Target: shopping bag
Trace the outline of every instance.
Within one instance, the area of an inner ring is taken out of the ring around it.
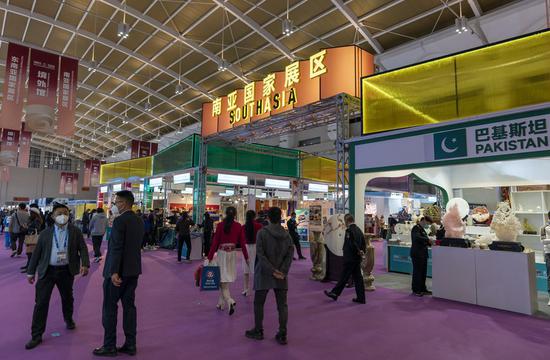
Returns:
[[[209,291],[212,290],[218,290],[220,285],[220,270],[219,266],[203,266],[201,273],[201,290]]]

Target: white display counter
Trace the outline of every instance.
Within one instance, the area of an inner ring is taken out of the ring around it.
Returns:
[[[433,276],[432,289],[434,297],[458,301],[531,315],[535,313],[538,309],[536,285],[535,258],[535,253],[515,253],[511,252],[456,248],[436,246],[432,250],[432,272]]]

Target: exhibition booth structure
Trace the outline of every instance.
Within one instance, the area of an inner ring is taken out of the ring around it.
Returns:
[[[356,217],[372,210],[373,198],[368,196],[370,187],[390,191],[390,197],[399,198],[402,206],[412,212],[408,219],[399,219],[385,245],[386,267],[391,271],[410,273],[410,230],[419,216],[430,215],[436,221],[435,231],[444,223],[445,239],[433,243],[467,248],[435,246],[430,251],[429,273],[433,278],[434,296],[529,314],[537,310],[536,291],[547,291],[546,274],[542,252],[543,230],[547,224],[550,207],[550,172],[547,165],[550,155],[550,69],[546,64],[550,54],[550,33],[546,31],[506,42],[363,79],[363,137],[350,141],[350,206]],[[394,184],[403,178],[409,184],[411,178],[420,180],[436,191],[428,191],[428,199],[437,201],[411,207],[404,200]],[[459,206],[447,205],[448,199]]]

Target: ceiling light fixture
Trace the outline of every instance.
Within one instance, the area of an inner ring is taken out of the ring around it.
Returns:
[[[155,140],[155,142],[160,142],[161,140],[160,131],[159,129],[157,136]]]
[[[92,46],[92,58],[88,68],[88,71],[93,73],[94,72],[95,72],[98,66],[98,65],[95,59],[95,41],[93,41]],[[97,17],[94,17],[94,34],[98,33],[97,32],[96,26],[97,24]]]
[[[81,149],[82,148],[84,147],[83,139],[82,138],[79,145]]]
[[[57,162],[61,161],[60,160],[59,156],[60,155],[56,154],[55,159],[54,161]]]
[[[119,23],[117,27],[117,36],[120,38],[127,39],[129,36],[130,29],[129,25],[123,22],[124,23]]]
[[[178,64],[178,83],[175,88],[175,94],[178,95],[182,94],[183,92],[183,88],[181,84],[181,61],[182,57],[181,44],[180,46],[180,56]]]
[[[224,46],[225,26],[225,7],[223,7],[222,12],[223,10],[222,17],[222,29],[221,50],[221,57],[219,61],[218,62],[218,71],[222,72],[227,70],[229,66],[228,62],[224,59]]]
[[[149,100],[149,97],[147,101],[144,105],[144,110],[147,112],[151,111],[152,106]]]
[[[290,19],[289,14],[289,0],[287,0],[287,6],[286,19],[283,19],[282,24],[282,31],[283,35],[288,36],[289,36],[294,33],[295,27],[293,21]]]
[[[66,158],[67,156],[66,149],[64,149],[62,155],[63,158]]]
[[[178,83],[175,88],[175,94],[177,95],[181,95],[183,92],[183,86],[179,83]]]
[[[456,34],[462,34],[467,32],[469,28],[467,18],[463,16],[462,11],[462,2],[460,2],[459,5],[459,15],[460,16],[455,19]]]
[[[179,122],[179,126],[177,132],[177,134],[182,134],[183,132],[183,130],[181,124],[181,119]]]

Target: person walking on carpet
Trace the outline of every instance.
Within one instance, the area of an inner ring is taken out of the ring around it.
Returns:
[[[66,205],[56,202],[53,206],[52,216],[56,225],[41,232],[38,241],[27,270],[27,276],[29,284],[34,284],[37,272],[36,292],[32,323],[32,338],[24,347],[29,350],[34,348],[42,342],[42,336],[45,331],[50,300],[54,286],[58,288],[61,298],[63,314],[67,329],[74,330],[76,326],[73,319],[73,289],[74,277],[79,274],[85,277],[88,273],[89,263],[88,250],[81,231],[76,227],[68,223],[69,217],[69,209]]]
[[[103,346],[95,349],[92,353],[97,356],[108,357],[116,356],[118,352],[130,355],[135,355],[137,351],[136,345],[137,325],[137,310],[135,304],[135,293],[138,283],[138,279],[142,271],[141,260],[141,246],[144,233],[144,222],[131,210],[134,203],[134,197],[131,191],[124,190],[116,193],[115,203],[112,208],[119,214],[114,221],[108,245],[108,249],[104,267],[102,323],[104,328],[104,335]],[[117,348],[117,308],[120,300],[123,308],[123,327],[126,340],[122,347]]]
[[[276,335],[276,341],[282,345],[287,345],[287,333],[288,311],[287,299],[288,285],[288,274],[293,257],[293,242],[287,231],[280,225],[282,214],[281,208],[273,207],[268,212],[269,225],[262,228],[258,233],[256,245],[256,259],[254,277],[254,287],[255,291],[254,304],[254,310],[255,324],[254,328],[245,332],[245,336],[252,339],[262,340],[264,335],[263,330],[264,305],[266,300],[267,294],[270,289],[274,290],[279,316],[279,330]]]
[[[351,276],[354,282],[356,293],[356,297],[351,301],[365,305],[365,292],[363,279],[361,269],[361,265],[362,259],[366,252],[366,244],[363,232],[359,228],[355,223],[354,217],[350,214],[346,214],[344,220],[347,228],[343,248],[343,268],[341,276],[336,286],[330,291],[325,290],[325,295],[336,301],[342,292],[348,282]]]
[[[298,226],[298,224],[296,220],[296,214],[297,213],[293,212],[291,213],[291,217],[287,222],[287,228],[290,235],[293,241],[296,252],[299,260],[303,260],[306,259],[302,254],[301,250],[300,239],[300,235],[299,235],[297,230]]]
[[[184,211],[179,219],[176,224],[175,229],[177,236],[177,262],[181,263],[183,245],[185,242],[186,248],[187,246],[186,262],[189,263],[191,262],[190,258],[192,249],[191,244],[191,227],[195,225],[194,221],[189,216],[188,212]]]
[[[226,208],[226,216],[224,220],[217,225],[213,241],[206,263],[212,262],[214,255],[217,252],[216,262],[220,268],[220,293],[218,303],[216,307],[220,310],[224,310],[225,303],[227,303],[229,310],[229,315],[233,315],[235,311],[236,303],[231,296],[229,287],[236,279],[236,244],[240,244],[245,259],[248,263],[249,259],[245,241],[242,232],[242,227],[235,219],[238,211],[233,207]]]
[[[94,262],[98,264],[101,260],[101,244],[106,231],[108,225],[108,221],[107,217],[103,208],[98,208],[95,213],[92,217],[89,224],[89,231],[91,235],[93,245],[94,255]]]

